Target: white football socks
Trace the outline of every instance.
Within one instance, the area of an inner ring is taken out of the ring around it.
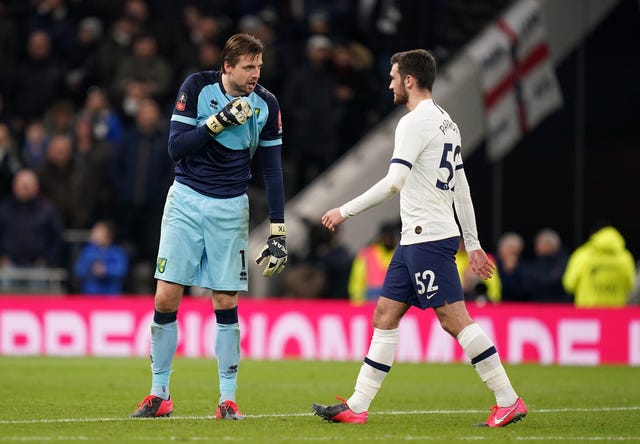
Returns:
[[[369,351],[365,358],[360,370],[353,395],[347,400],[347,404],[352,411],[356,413],[360,413],[368,411],[370,405],[379,390],[384,379],[388,373],[394,360],[398,341],[398,329],[384,330],[374,328],[374,332],[371,340]]]
[[[496,398],[496,402],[498,406],[503,407],[511,406],[516,402],[518,397],[512,386],[493,343],[477,323],[472,323],[466,327],[458,334],[457,339],[460,344],[471,361],[481,379],[494,394]]]

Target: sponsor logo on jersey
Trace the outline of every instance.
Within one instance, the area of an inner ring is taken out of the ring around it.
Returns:
[[[187,94],[185,92],[181,92],[176,103],[175,109],[179,111],[184,111],[186,107],[187,98]]]

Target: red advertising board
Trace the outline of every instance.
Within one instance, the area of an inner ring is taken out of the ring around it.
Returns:
[[[149,356],[149,328],[153,315],[153,299],[148,297],[103,298],[83,297],[0,296],[0,355],[99,356]],[[577,309],[570,305],[508,304],[477,306],[469,304],[469,312],[494,341],[505,362],[514,363],[532,362],[544,364],[579,365],[617,364],[640,365],[640,306],[617,309]],[[323,301],[244,298],[240,300],[241,348],[243,357],[253,359],[278,359],[361,360],[367,349],[372,330],[371,321],[372,305],[355,307],[345,301]],[[401,321],[397,362],[449,362],[465,360],[464,355],[457,342],[443,331],[431,310],[423,311],[412,308]],[[189,357],[214,356],[215,320],[209,298],[184,298],[179,311],[179,355]]]

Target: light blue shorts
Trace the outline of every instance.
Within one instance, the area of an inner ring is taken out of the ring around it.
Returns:
[[[195,286],[222,291],[246,291],[248,287],[248,257],[249,202],[246,194],[234,198],[222,199],[205,196],[178,182],[174,182],[168,192],[161,224],[161,233],[155,275],[156,279],[188,286]]]

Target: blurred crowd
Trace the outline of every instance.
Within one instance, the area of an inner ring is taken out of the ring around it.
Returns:
[[[442,63],[511,1],[494,0],[470,7],[460,0],[438,1],[363,0],[354,2],[301,0],[282,1],[172,0],[0,0],[0,200],[3,210],[0,219],[0,270],[60,267],[69,271],[68,292],[77,292],[85,288],[75,265],[85,244],[91,244],[91,229],[108,226],[111,242],[121,246],[128,259],[125,276],[117,276],[125,293],[153,293],[153,273],[163,201],[174,172],[166,150],[169,117],[179,84],[192,72],[220,68],[221,45],[235,32],[252,33],[265,42],[264,64],[260,82],[278,96],[285,124],[284,167],[287,198],[295,194],[344,153],[392,108],[387,91],[389,56],[397,50],[421,46],[433,49]],[[250,187],[253,223],[263,220],[267,211],[259,174]]]
[[[340,157],[393,108],[387,89],[390,54],[398,50],[417,47],[431,48],[441,65],[512,1],[496,0],[469,3],[462,0],[256,1],[198,0],[0,0],[0,271],[29,268],[60,268],[68,271],[67,293],[151,293],[160,222],[166,191],[173,178],[173,166],[166,149],[169,119],[179,84],[192,72],[219,68],[222,43],[235,32],[249,32],[265,42],[264,64],[260,82],[279,97],[285,126],[283,157],[287,199],[294,195]],[[636,268],[620,234],[612,226],[599,231],[575,252],[567,252],[557,232],[544,228],[532,241],[527,255],[523,237],[514,232],[505,233],[491,250],[498,269],[494,279],[484,282],[473,279],[464,268],[465,253],[462,245],[457,258],[466,297],[471,300],[492,302],[505,301],[572,302],[582,306],[594,305],[588,291],[618,294],[608,305],[640,298],[636,287]],[[383,272],[397,243],[398,226],[385,223],[376,239],[353,256],[339,241],[339,235],[309,223],[309,248],[293,256],[281,280],[281,296],[349,299],[358,304],[378,295]],[[252,225],[263,220],[268,214],[259,173],[249,191],[252,202]],[[595,259],[612,258],[610,262],[592,264]],[[11,287],[0,276],[3,292]],[[598,270],[582,277],[583,270]]]
[[[550,228],[544,228],[537,232],[528,247],[523,236],[516,232],[506,232],[500,236],[495,246],[484,246],[496,268],[493,278],[484,281],[474,275],[468,267],[468,260],[462,239],[456,257],[456,262],[466,300],[480,304],[508,302],[561,303],[573,304],[577,307],[619,307],[631,304],[640,304],[639,270],[630,251],[626,247],[624,237],[616,228],[603,222],[594,228],[588,240],[571,252],[565,247],[558,232]],[[331,232],[315,224],[310,224],[311,234],[308,249],[303,255],[294,255],[283,273],[280,293],[288,297],[329,298],[349,299],[354,305],[372,301],[380,296],[385,273],[400,239],[400,226],[396,223],[388,222],[381,225],[377,237],[352,256],[340,240],[340,231]]]

